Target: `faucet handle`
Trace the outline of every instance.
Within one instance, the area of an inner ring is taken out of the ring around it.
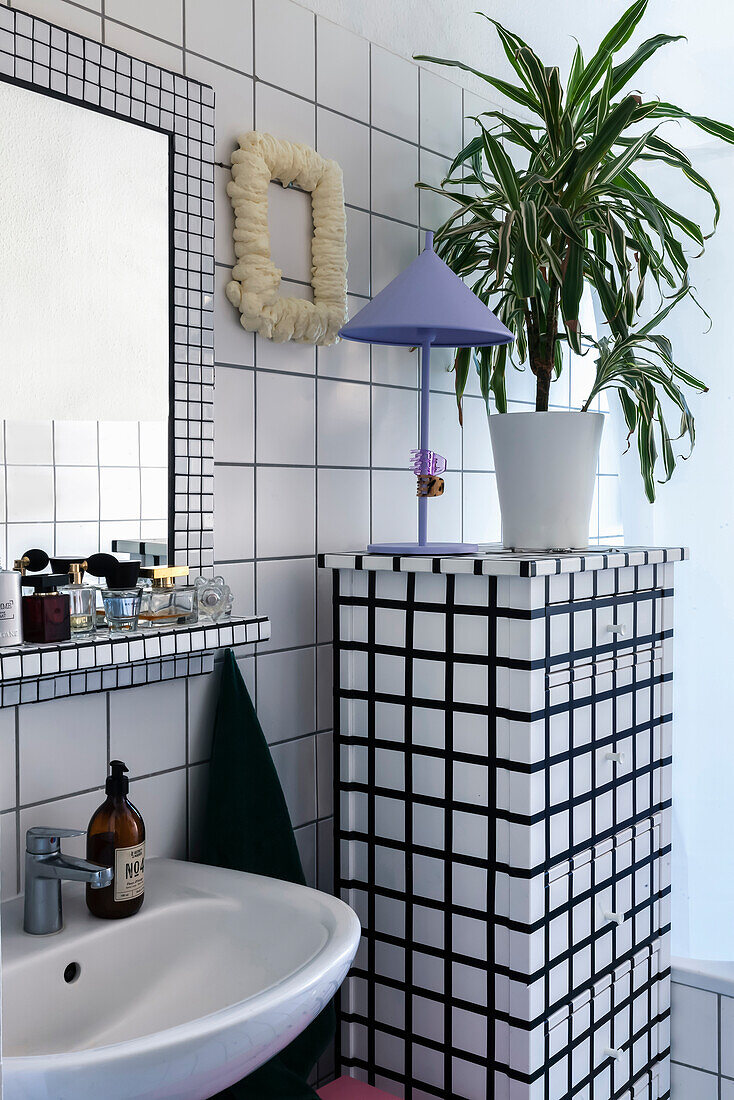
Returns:
[[[60,838],[84,835],[87,830],[79,829],[59,828],[36,826],[26,830],[26,851],[31,854],[36,855],[54,854],[60,851]]]

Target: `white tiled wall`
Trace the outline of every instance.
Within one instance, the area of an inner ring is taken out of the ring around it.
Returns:
[[[39,546],[56,555],[82,554],[88,556],[99,550],[109,552],[113,538],[164,539],[168,536],[168,426],[165,420],[141,422],[58,421],[38,420],[0,422],[0,561],[9,566],[29,548]]]
[[[686,985],[674,980],[672,984],[671,1024],[672,1072],[672,1100],[734,1100],[734,997]]]

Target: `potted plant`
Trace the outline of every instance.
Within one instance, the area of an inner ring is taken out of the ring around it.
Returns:
[[[521,370],[526,363],[536,379],[535,411],[489,417],[505,546],[541,549],[586,546],[603,414],[590,410],[602,390],[616,389],[631,440],[635,436],[647,499],[655,500],[656,472],[662,462],[662,482],[671,478],[676,462],[674,440],[695,441],[694,419],[686,399],[689,391],[706,392],[706,385],[676,363],[670,341],[659,328],[683,297],[693,297],[686,247],[702,252],[706,238],[700,227],[644,181],[648,162],[678,171],[711,198],[715,231],[720,205],[710,185],[683,152],[660,134],[666,120],[686,119],[710,135],[734,144],[734,128],[628,89],[633,78],[657,49],[680,38],[660,33],[644,41],[623,60],[615,59],[644,15],[648,0],[636,0],[615,24],[587,62],[578,46],[564,87],[558,68],[545,66],[525,41],[490,17],[518,82],[502,80],[455,61],[421,55],[416,59],[467,69],[511,101],[515,109],[487,111],[476,119],[479,133],[458,153],[441,188],[418,184],[451,199],[458,208],[436,232],[437,251],[515,335],[515,345],[458,350],[454,363],[458,413],[473,359],[487,408],[507,413],[506,379],[508,359]],[[564,343],[576,354],[596,353],[596,378],[581,412],[549,412],[553,384],[562,371]],[[585,285],[590,286],[604,323],[600,337],[582,330],[580,307]],[[672,437],[667,423],[671,410],[680,415],[680,430]],[[652,309],[646,308],[651,286],[659,299]]]

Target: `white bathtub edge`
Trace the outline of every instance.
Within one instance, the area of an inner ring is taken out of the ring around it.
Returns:
[[[671,961],[672,973],[672,981],[678,983],[734,998],[734,962],[726,961],[708,961],[678,957],[673,957]]]

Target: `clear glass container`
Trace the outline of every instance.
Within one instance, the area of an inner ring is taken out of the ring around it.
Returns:
[[[79,584],[70,584],[59,589],[59,592],[69,596],[70,604],[70,623],[72,636],[86,635],[96,630],[96,588],[92,586]]]
[[[130,589],[102,589],[102,596],[107,623],[112,632],[129,632],[137,630],[143,590],[137,587]]]
[[[157,627],[182,625],[196,622],[198,618],[197,589],[192,585],[176,585],[174,580],[186,578],[188,574],[188,566],[144,566],[139,570],[144,583],[140,616],[140,626]]]
[[[198,577],[195,582],[198,598],[198,605],[200,617],[216,621],[220,618],[231,614],[232,600],[231,588],[225,583],[223,576],[217,576],[213,578]]]
[[[151,586],[142,588],[142,600],[139,619],[141,627],[172,626],[196,622],[198,618],[197,597],[196,589],[192,586],[170,587],[160,587]]]

